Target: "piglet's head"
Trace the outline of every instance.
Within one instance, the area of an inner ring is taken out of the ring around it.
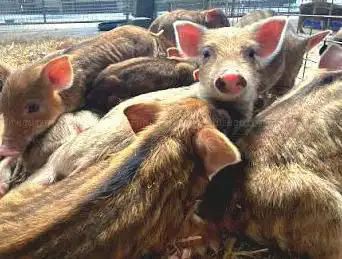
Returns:
[[[208,103],[198,99],[190,98],[176,103],[172,105],[163,106],[157,103],[144,103],[136,104],[126,108],[124,112],[133,130],[137,134],[145,130],[145,134],[150,134],[154,136],[163,136],[164,140],[173,139],[180,143],[182,147],[173,151],[171,153],[173,157],[175,152],[181,152],[176,150],[187,150],[188,154],[179,154],[182,159],[192,159],[195,164],[200,161],[203,169],[198,171],[204,172],[206,179],[210,180],[222,169],[227,166],[241,162],[241,155],[237,147],[222,133],[215,127],[215,122],[220,117],[212,117],[216,113],[213,107],[208,109]],[[169,150],[168,145],[163,148],[163,144],[161,140],[159,143],[161,150]],[[151,126],[155,128],[148,129],[151,131],[146,130],[146,126]],[[168,156],[167,152],[163,155]],[[160,155],[163,156],[161,151]]]
[[[211,9],[202,11],[202,13],[204,16],[205,22],[205,26],[209,28],[213,28],[228,27],[230,26],[229,20],[227,18],[225,14],[222,10],[218,8],[213,8],[215,9]]]
[[[62,56],[52,60],[45,64],[32,65],[22,69],[12,72],[8,77],[4,85],[2,93],[2,103],[1,103],[4,119],[4,132],[0,149],[0,156],[11,156],[16,155],[22,152],[30,141],[38,134],[42,132],[52,125],[56,120],[64,111],[64,106],[59,92],[70,87],[73,81],[73,73],[71,64],[67,56]]]
[[[199,59],[200,67],[198,75],[200,82],[202,95],[225,101],[232,100],[239,96],[246,94],[248,95],[255,94],[262,76],[260,71],[272,62],[277,56],[281,50],[283,45],[287,23],[287,19],[283,17],[274,17],[263,20],[263,22],[244,28],[238,28],[230,27],[214,29],[209,29],[194,23],[187,21],[176,21],[174,24],[177,48],[183,57],[196,57]]]

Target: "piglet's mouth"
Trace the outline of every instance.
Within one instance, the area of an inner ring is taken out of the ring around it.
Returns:
[[[6,146],[1,145],[0,148],[0,156],[7,157],[12,156],[16,156],[20,155],[21,152],[13,148],[10,148]]]

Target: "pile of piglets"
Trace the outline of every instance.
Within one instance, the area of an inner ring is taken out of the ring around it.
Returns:
[[[305,55],[333,32],[325,30],[309,36],[298,34],[291,20],[268,10],[257,10],[248,14],[232,27],[221,8],[201,11],[176,10],[161,15],[146,29],[131,25],[125,25],[57,51],[16,70],[0,65],[0,110],[2,115],[0,157],[0,258],[182,258],[226,258],[224,246],[227,238],[224,234],[239,236],[292,256],[308,256],[312,258],[342,258],[342,253],[342,141],[342,47],[333,43],[324,50],[317,70],[308,81],[296,87],[295,82]]]

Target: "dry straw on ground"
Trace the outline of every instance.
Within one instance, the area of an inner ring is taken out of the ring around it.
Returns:
[[[3,63],[10,67],[15,67],[30,63],[52,52],[65,47],[74,43],[80,42],[83,38],[64,38],[54,39],[50,37],[45,38],[33,39],[26,41],[22,40],[18,41],[12,41],[8,40],[4,41],[0,41],[0,63]]]

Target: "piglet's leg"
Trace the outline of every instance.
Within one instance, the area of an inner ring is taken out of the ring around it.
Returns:
[[[191,249],[186,249],[188,248],[182,250],[181,255],[177,255],[177,253],[174,254],[169,257],[168,259],[190,259],[191,257]]]
[[[16,161],[17,159],[17,157],[5,157],[0,163],[0,197],[4,196],[7,192],[9,189],[9,184],[12,174],[12,167]]]

